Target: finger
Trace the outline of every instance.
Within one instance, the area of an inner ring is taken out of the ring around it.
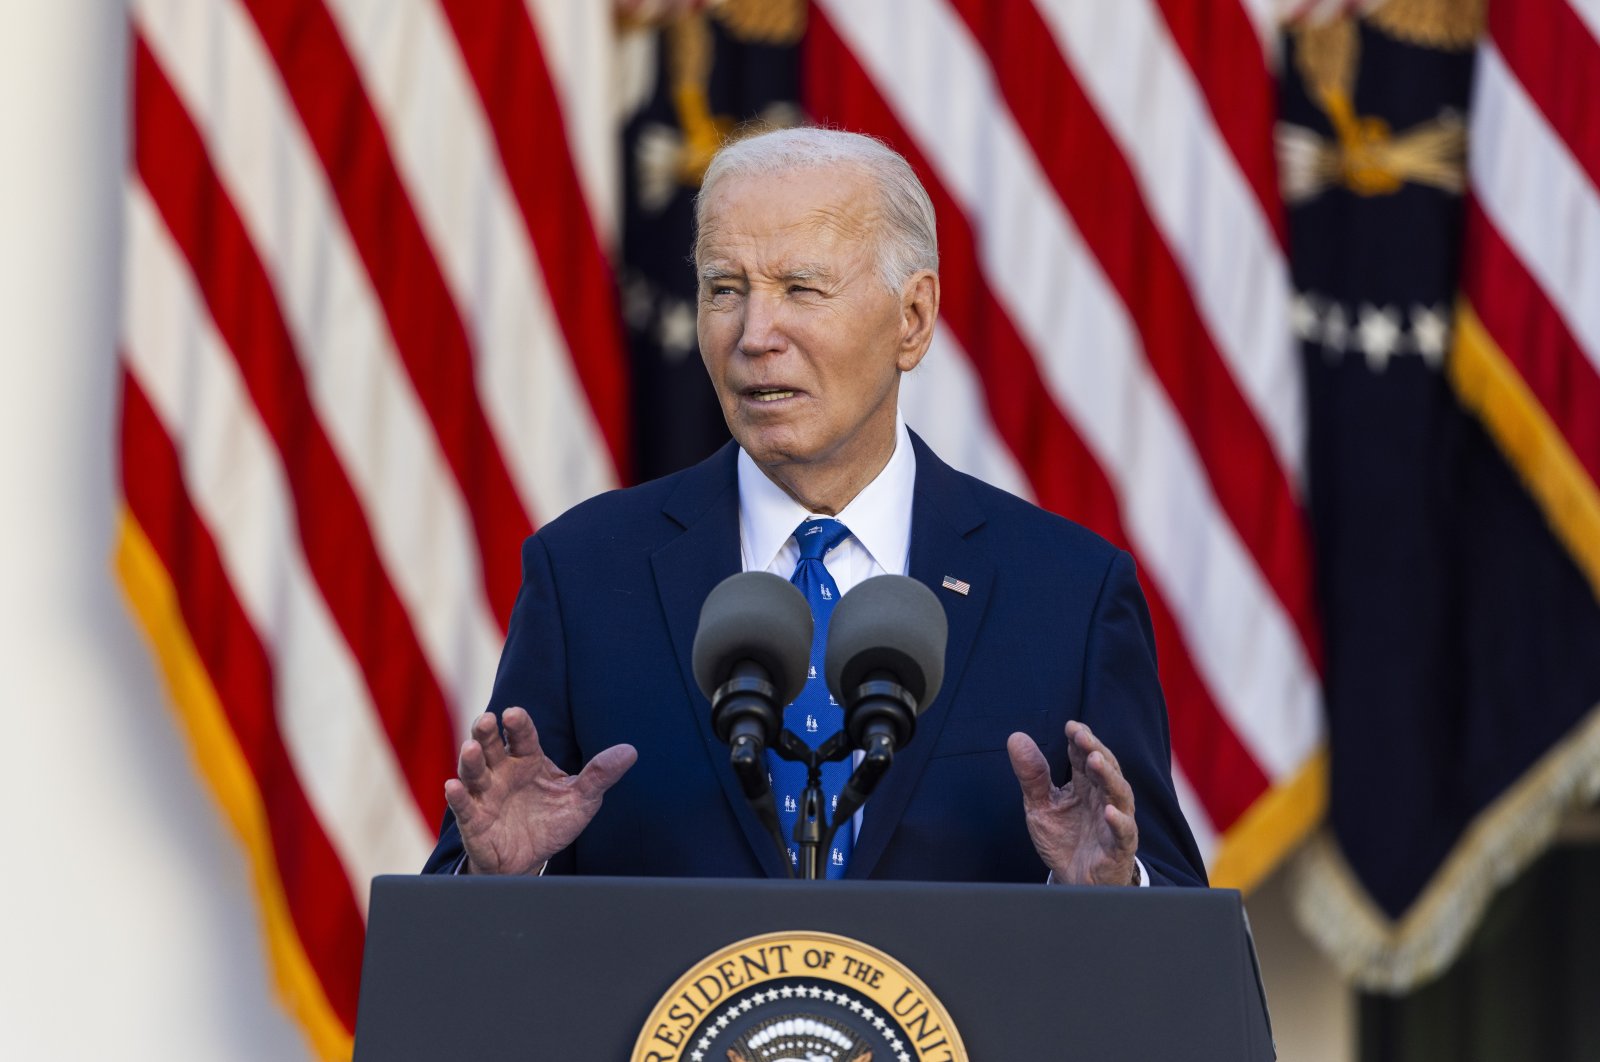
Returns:
[[[504,712],[502,720],[508,751],[511,756],[539,758],[543,755],[536,728],[528,712],[520,707],[511,707]]]
[[[1098,752],[1103,756],[1116,771],[1120,773],[1120,762],[1110,748],[1085,724],[1073,722],[1068,724],[1069,754],[1075,750],[1081,753],[1084,761],[1081,765],[1074,761],[1074,770],[1086,767],[1089,757]]]
[[[1109,804],[1105,809],[1105,822],[1111,833],[1118,853],[1129,855],[1136,853],[1138,845],[1138,833],[1136,821],[1133,816]]]
[[[1073,745],[1081,751],[1085,757],[1096,751],[1102,751],[1111,756],[1110,750],[1094,731],[1086,724],[1074,720],[1069,722],[1066,727],[1068,736]]]
[[[462,744],[458,760],[458,776],[470,795],[476,796],[489,786],[491,778],[491,772],[485,757],[485,751],[481,743],[474,738],[470,738]]]
[[[1086,761],[1089,779],[1105,804],[1117,807],[1122,812],[1131,814],[1133,810],[1133,791],[1114,760],[1110,759],[1103,747],[1090,754]]]
[[[500,734],[496,717],[491,713],[486,713],[480,715],[474,720],[470,729],[471,739],[481,747],[485,763],[491,771],[505,758],[506,753],[505,746]]]
[[[1092,729],[1085,724],[1082,728],[1083,739],[1086,755],[1097,751],[1101,752],[1120,772],[1120,762],[1111,749]]]
[[[578,776],[576,786],[583,795],[597,798],[614,785],[637,760],[637,752],[633,745],[619,744],[603,750],[595,755],[585,766]]]
[[[1093,747],[1094,737],[1086,725],[1074,720],[1067,723],[1065,727],[1069,763],[1074,780],[1084,777],[1088,773],[1087,758]]]
[[[1016,776],[1022,791],[1025,807],[1036,807],[1049,803],[1053,788],[1048,762],[1036,742],[1026,734],[1017,732],[1010,735],[1007,742],[1007,750],[1013,771]]]
[[[446,802],[456,819],[458,828],[464,831],[470,831],[478,810],[478,804],[469,792],[467,787],[458,779],[448,779],[444,787]]]

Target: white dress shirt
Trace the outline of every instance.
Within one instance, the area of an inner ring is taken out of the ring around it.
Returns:
[[[835,517],[850,530],[850,535],[823,559],[842,595],[867,578],[884,574],[906,575],[916,466],[907,428],[897,414],[895,449],[884,469]],[[828,518],[808,511],[768,478],[742,448],[737,459],[740,544],[743,571],[762,570],[790,579],[801,555],[793,534],[803,520]]]

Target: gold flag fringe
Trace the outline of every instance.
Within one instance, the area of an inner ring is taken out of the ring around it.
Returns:
[[[1600,708],[1597,704],[1573,730],[1491,806],[1477,816],[1412,908],[1398,921],[1389,920],[1364,891],[1326,829],[1289,864],[1292,901],[1300,925],[1359,988],[1397,994],[1440,974],[1462,950],[1496,892],[1525,869],[1549,844],[1566,812],[1600,798]],[[1558,429],[1484,327],[1468,300],[1460,301],[1447,377],[1464,406],[1479,418],[1522,479],[1556,535],[1600,598],[1600,494]]]
[[[1358,988],[1399,995],[1441,974],[1461,952],[1496,892],[1523,871],[1550,844],[1565,813],[1600,798],[1600,708],[1597,704],[1572,733],[1475,820],[1411,909],[1398,922],[1386,918],[1364,891],[1326,829],[1289,863],[1291,902],[1299,925]]]

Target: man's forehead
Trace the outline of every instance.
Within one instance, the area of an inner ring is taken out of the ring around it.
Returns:
[[[773,237],[789,236],[854,240],[870,235],[878,219],[878,199],[864,174],[841,167],[808,167],[800,170],[766,174],[740,175],[726,178],[714,187],[705,205],[699,239],[702,245],[730,238]]]
[[[836,280],[855,273],[870,261],[871,245],[867,237],[813,225],[808,228],[792,230],[790,238],[773,239],[743,238],[733,235],[725,239],[708,238],[702,241],[696,257],[698,275],[706,279],[751,277],[784,280]]]
[[[845,250],[869,240],[873,231],[871,219],[843,212],[816,210],[790,218],[776,220],[769,224],[740,224],[740,218],[730,218],[714,223],[709,219],[702,229],[699,244],[700,259],[705,262],[724,257],[743,258],[755,251],[765,258],[793,259]]]
[[[827,251],[843,251],[871,240],[878,222],[877,203],[870,193],[830,181],[830,187],[815,187],[795,181],[794,177],[812,174],[784,174],[788,179],[739,178],[739,187],[718,187],[707,204],[696,244],[697,257],[703,266],[711,266],[720,259],[745,259],[754,250],[768,260],[767,267],[797,268],[809,256]]]

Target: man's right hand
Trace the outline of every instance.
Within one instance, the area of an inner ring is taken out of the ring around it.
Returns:
[[[624,743],[602,750],[576,775],[567,775],[542,752],[533,720],[522,707],[507,708],[503,716],[504,742],[494,714],[484,713],[472,725],[470,738],[461,746],[457,778],[445,782],[445,798],[455,816],[467,857],[466,870],[474,874],[523,874],[539,872],[549,859],[574,841],[599,810],[604,793],[637,761],[637,751]]]

